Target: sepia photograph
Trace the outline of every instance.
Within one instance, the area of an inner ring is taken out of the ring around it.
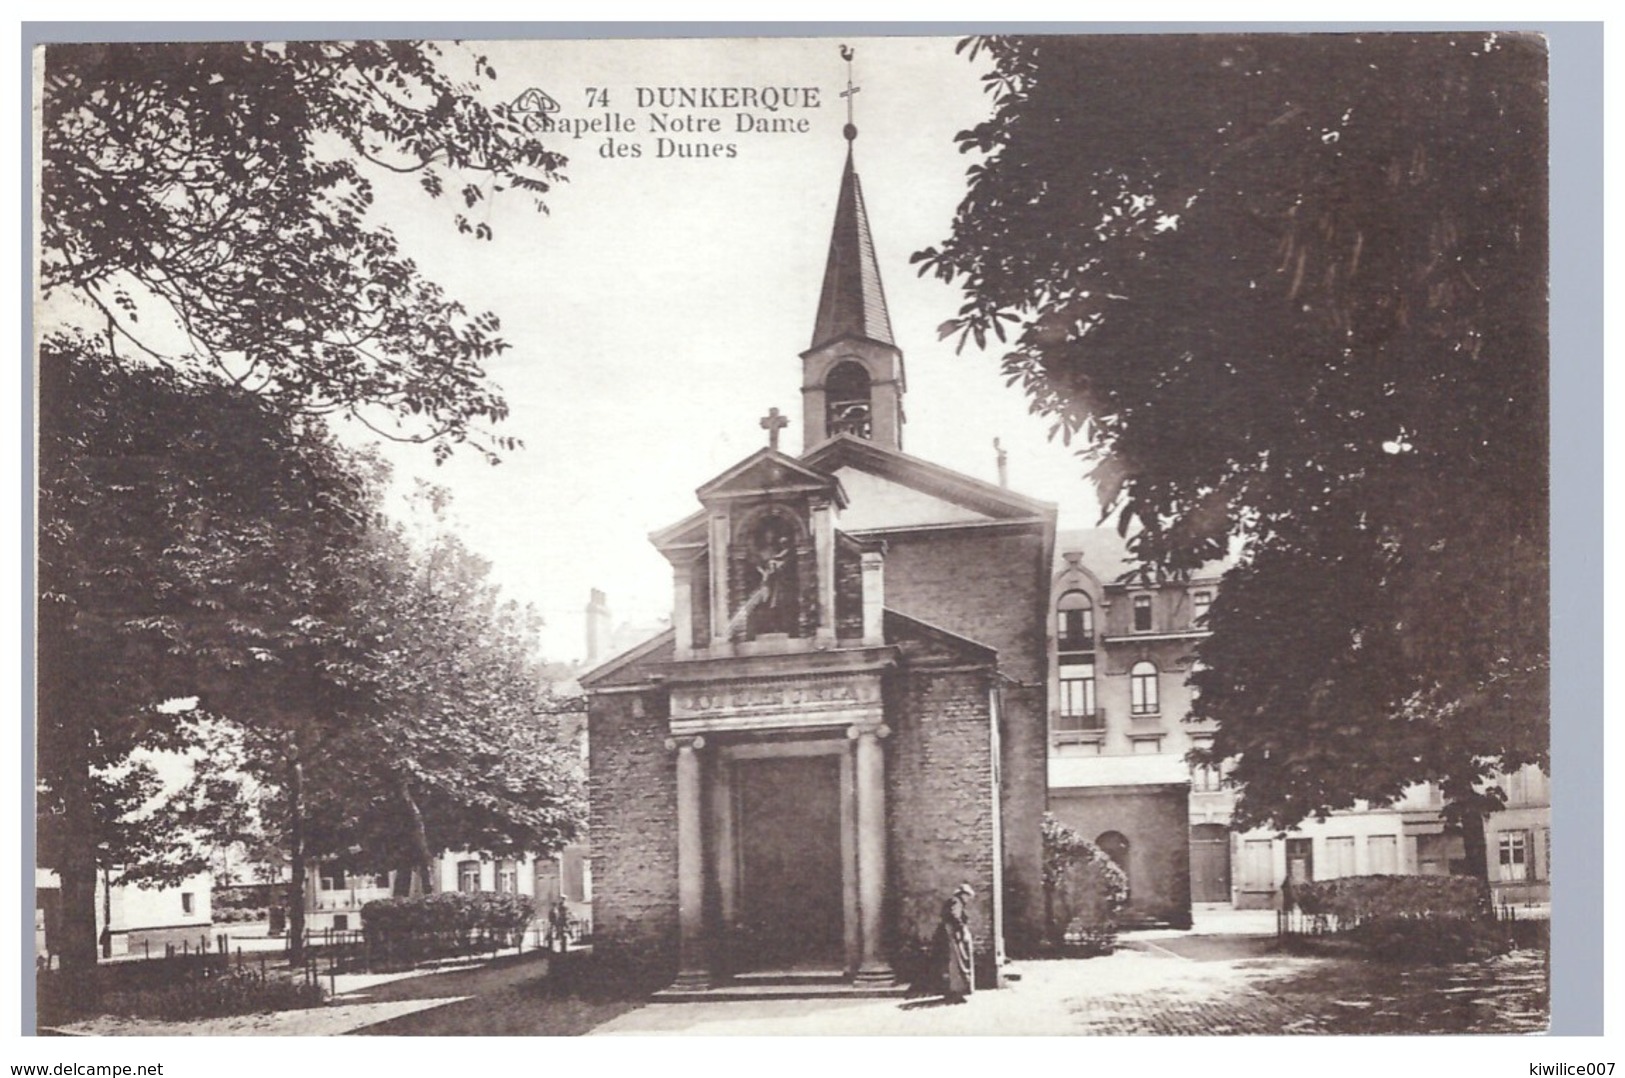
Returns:
[[[1294,1037],[1545,1034],[1553,1022],[1551,925],[1565,907],[1553,860],[1549,39],[1533,31],[1437,30],[410,39],[60,40],[33,48],[34,748],[32,1030],[75,1037],[746,1035]]]

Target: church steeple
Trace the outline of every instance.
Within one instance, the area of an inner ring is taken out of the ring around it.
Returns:
[[[852,100],[859,88],[851,84],[851,50],[842,46],[842,55],[848,62],[848,120],[843,133],[848,143],[811,346],[803,355],[804,449],[810,449],[837,434],[849,434],[900,450],[903,421],[902,396],[905,386],[902,355],[894,340],[853,149],[857,131],[852,116]]]
[[[814,350],[847,335],[895,346],[860,182],[849,143],[811,346]]]

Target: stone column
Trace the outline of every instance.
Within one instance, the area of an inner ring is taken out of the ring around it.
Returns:
[[[673,626],[675,633],[675,656],[680,659],[691,657],[695,643],[692,630],[692,566],[687,563],[673,566]],[[710,642],[709,638],[698,642],[701,647],[707,646]]]
[[[709,543],[711,635],[710,646],[714,649],[726,647],[729,637],[727,626],[730,616],[728,588],[729,558],[729,519],[725,510],[712,510],[709,523],[710,539]]]
[[[710,982],[704,934],[704,858],[701,765],[697,752],[705,746],[703,737],[667,739],[667,748],[676,750],[679,930],[680,934],[679,970],[674,988],[706,988]]]
[[[818,612],[815,639],[820,646],[831,646],[836,637],[835,606],[836,582],[835,535],[831,505],[827,502],[818,502],[812,506],[811,517],[818,581]]]
[[[856,978],[859,984],[892,983],[895,978],[892,970],[881,954],[882,918],[887,870],[885,786],[885,763],[881,740],[891,732],[884,724],[849,727],[848,735],[855,743],[855,767],[857,843],[857,873],[861,958]]]
[[[884,555],[879,552],[866,552],[861,555],[861,567],[863,631],[863,644],[867,646],[878,646],[885,643],[884,628]]]

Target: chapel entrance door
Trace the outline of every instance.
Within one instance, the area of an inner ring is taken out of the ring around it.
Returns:
[[[740,759],[735,776],[738,847],[738,920],[732,943],[736,969],[841,968],[845,965],[839,757],[830,755]]]

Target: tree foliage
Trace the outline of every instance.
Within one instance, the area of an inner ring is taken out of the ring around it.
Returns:
[[[1491,768],[1547,761],[1547,556],[1545,51],[1537,39],[1485,34],[975,38],[961,46],[990,63],[991,118],[958,137],[976,160],[949,240],[914,257],[924,271],[964,286],[965,306],[942,330],[964,343],[1009,342],[1002,367],[1063,438],[1079,437],[1102,503],[1147,569],[1176,575],[1241,549],[1210,614],[1193,717],[1221,722],[1209,761],[1231,757],[1240,791],[1236,822],[1282,826],[1365,799],[1388,801],[1413,781],[1442,780],[1455,808],[1471,814],[1494,806],[1481,781]]]
[[[551,854],[578,836],[585,813],[579,762],[560,736],[560,718],[577,704],[557,697],[545,677],[539,647],[540,621],[530,609],[502,599],[485,562],[444,527],[445,491],[421,487],[415,499],[429,515],[427,534],[416,544],[405,529],[380,523],[369,554],[371,578],[350,604],[358,632],[373,640],[366,677],[371,690],[368,708],[310,766],[314,848],[353,866],[380,870],[405,866],[427,872],[431,858],[448,850],[474,850],[498,855]]]
[[[344,677],[354,653],[333,630],[332,572],[365,526],[364,484],[319,428],[278,411],[265,399],[219,381],[191,381],[166,368],[126,366],[106,357],[93,340],[62,335],[45,340],[40,351],[37,711],[37,779],[44,854],[61,873],[70,920],[69,954],[94,947],[87,893],[95,865],[140,865],[154,852],[125,824],[152,781],[130,762],[139,749],[179,752],[198,747],[200,727],[190,713],[165,703],[196,696],[203,712],[275,725],[278,716],[332,713],[353,690]],[[225,797],[225,776],[206,768],[207,796]],[[159,821],[140,827],[153,840]]]
[[[544,147],[507,106],[482,104],[478,84],[496,78],[486,58],[468,55],[470,81],[456,81],[437,45],[398,41],[53,45],[46,51],[40,212],[43,292],[69,292],[98,312],[122,351],[194,375],[217,375],[307,412],[352,416],[393,437],[434,442],[438,455],[464,440],[489,453],[514,443],[485,429],[508,412],[501,393],[485,379],[484,365],[504,348],[495,314],[469,312],[403,254],[392,232],[367,218],[380,180],[397,175],[413,176],[430,197],[456,186],[464,211],[454,214],[460,232],[491,239],[490,225],[468,215],[500,190],[519,190],[537,199],[559,181],[563,158]]]
[[[477,208],[506,189],[540,199],[561,177],[562,158],[542,145],[507,106],[483,104],[480,85],[496,78],[486,58],[413,42],[238,43],[53,45],[46,51],[40,112],[39,503],[38,753],[39,811],[47,855],[60,863],[68,930],[61,946],[68,966],[94,962],[93,893],[95,863],[165,863],[134,830],[130,805],[150,789],[152,776],[128,763],[137,749],[184,750],[189,724],[163,702],[188,695],[244,728],[249,762],[273,783],[301,848],[303,761],[371,712],[375,645],[350,615],[376,502],[377,472],[333,447],[322,420],[351,417],[392,438],[430,442],[438,458],[464,443],[490,456],[517,443],[490,430],[508,408],[484,368],[504,347],[495,315],[470,312],[427,277],[369,212],[388,177],[417,183],[430,198],[457,190],[456,229],[480,241],[492,237]],[[463,57],[467,78],[449,71]]]

